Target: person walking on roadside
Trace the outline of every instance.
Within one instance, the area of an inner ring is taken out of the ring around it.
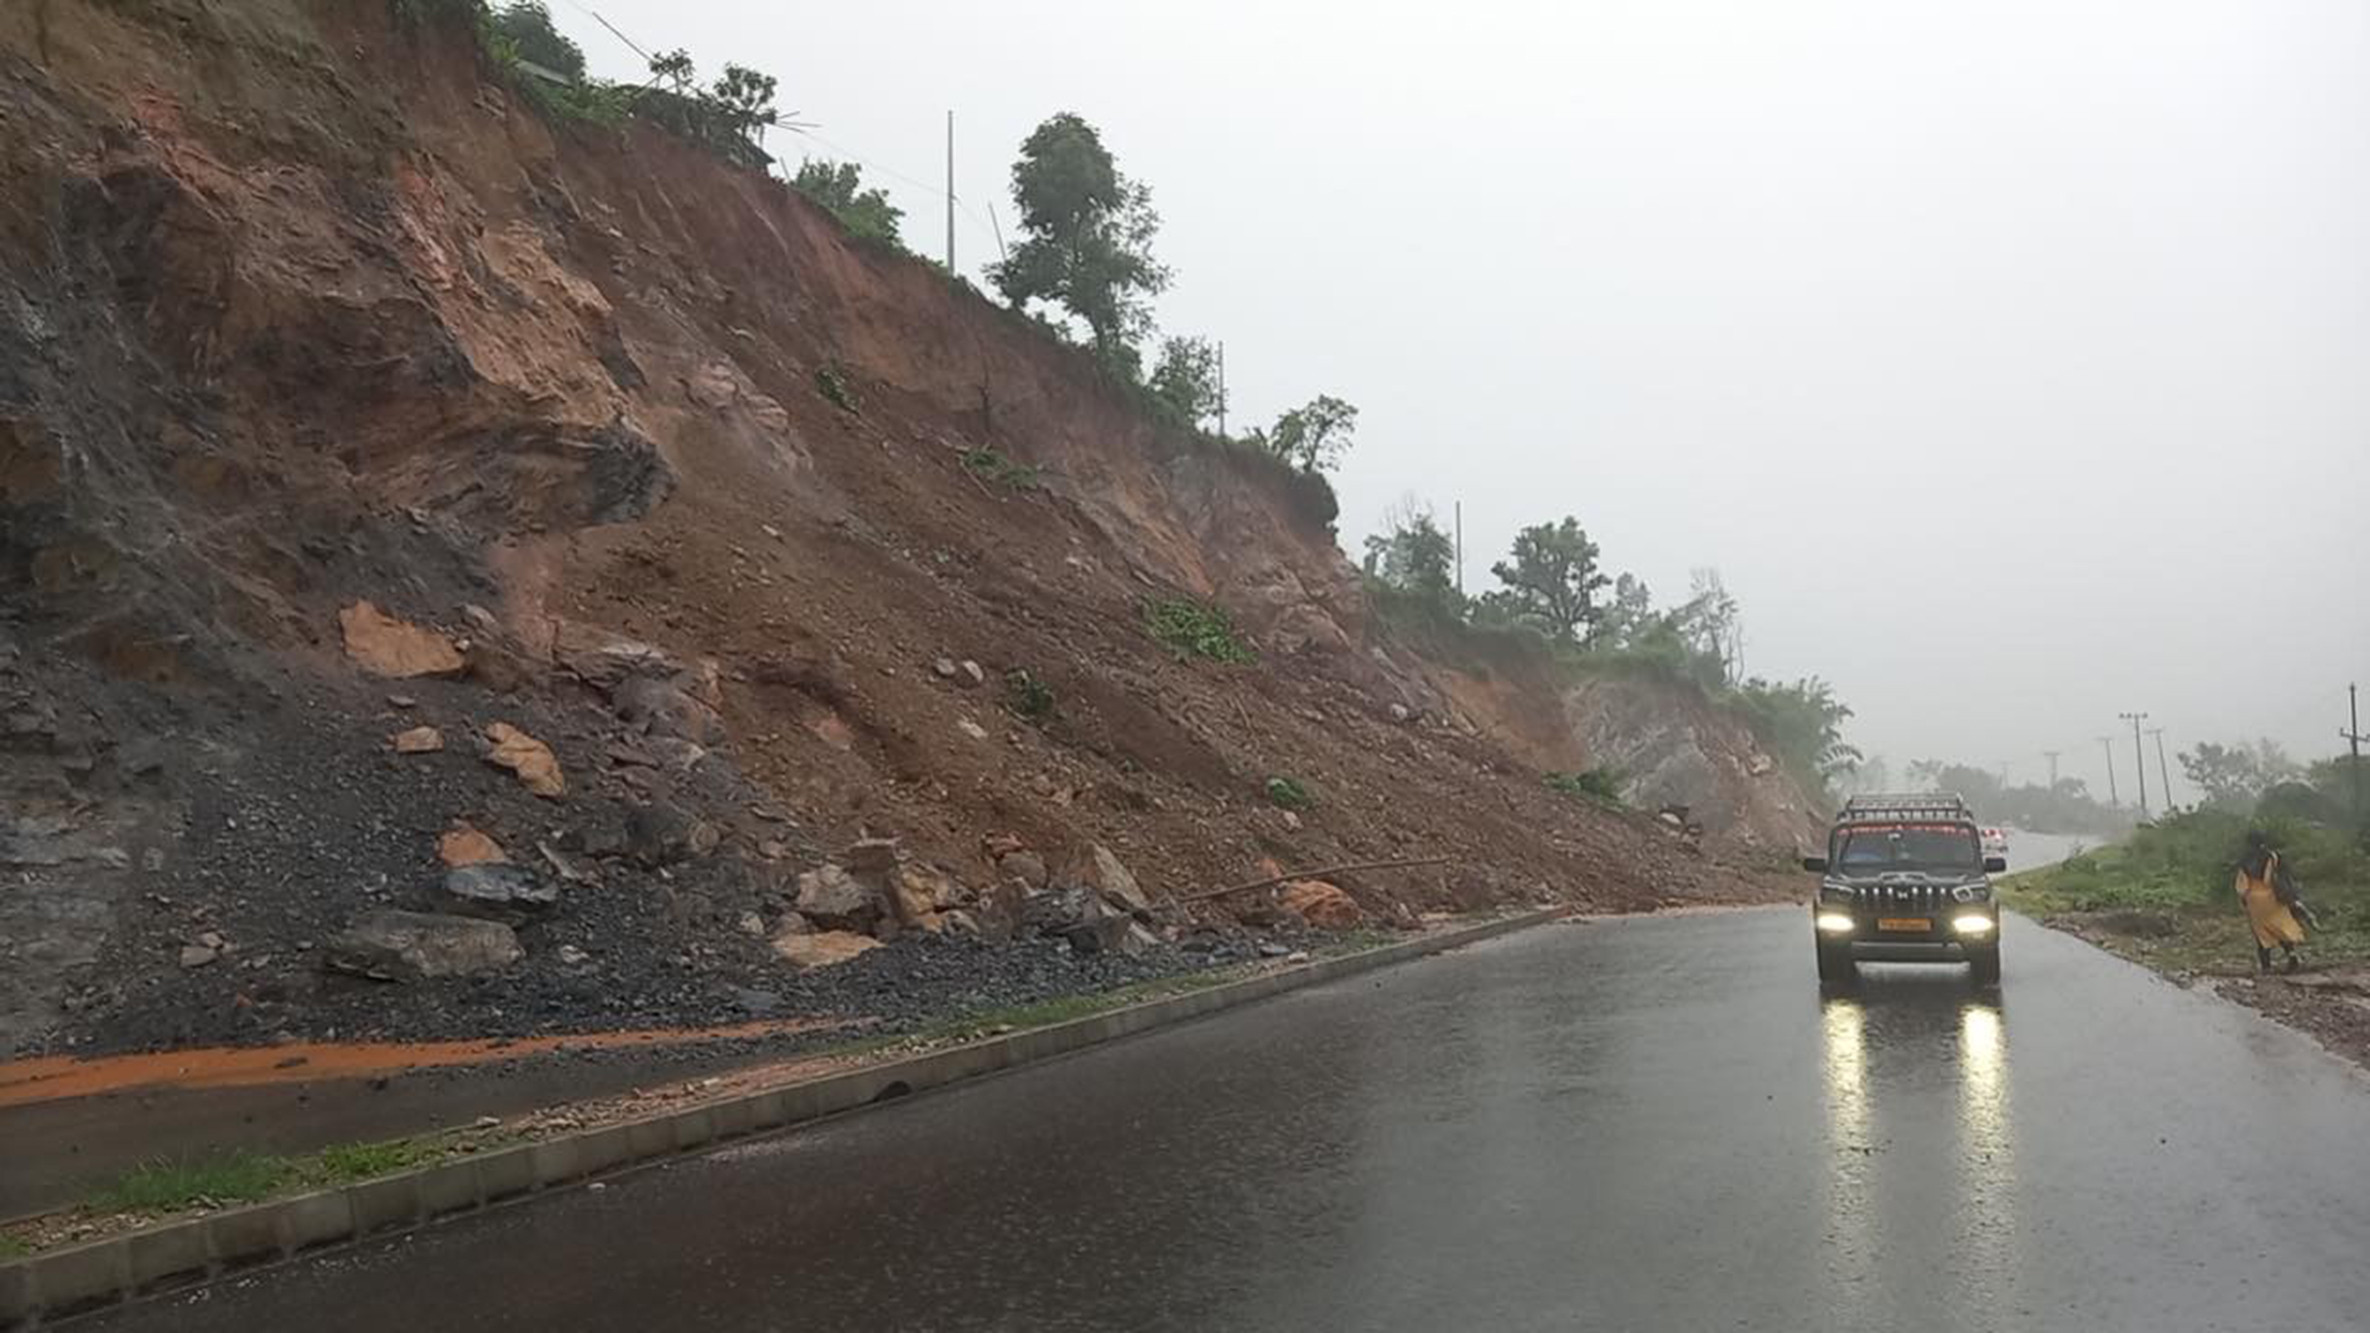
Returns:
[[[2297,918],[2298,895],[2293,881],[2262,830],[2250,830],[2246,837],[2246,849],[2237,866],[2235,888],[2249,919],[2256,945],[2259,972],[2270,972],[2272,948],[2277,947],[2285,954],[2285,970],[2293,974],[2302,964],[2296,948],[2304,942],[2304,930]]]

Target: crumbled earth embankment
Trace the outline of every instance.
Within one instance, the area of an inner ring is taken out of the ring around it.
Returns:
[[[1615,911],[1788,895],[1792,886],[1734,869],[1657,822],[1558,794],[1489,728],[1491,715],[1562,716],[1509,679],[1486,715],[1460,707],[1435,668],[1379,628],[1327,521],[1274,465],[1158,427],[1081,353],[908,256],[858,244],[789,189],[651,125],[548,121],[482,62],[471,32],[423,5],[127,0],[119,5],[0,5],[0,938],[0,1052],[30,1055],[351,1038],[437,1039],[799,1018],[898,1021],[1158,976],[1319,928],[1405,927],[1422,914],[1556,901]],[[1151,633],[1152,608],[1178,600],[1223,615],[1249,662],[1197,658]],[[1204,892],[1300,869],[1422,860],[1210,898]]]

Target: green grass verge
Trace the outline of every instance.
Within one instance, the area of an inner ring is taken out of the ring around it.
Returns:
[[[2165,971],[2217,974],[2249,973],[2255,966],[2254,946],[2247,919],[2233,892],[2218,849],[2201,853],[2175,844],[2172,836],[2148,828],[2133,842],[2076,856],[2059,865],[2016,874],[1997,882],[2004,904],[2027,915],[2074,929],[2117,954]],[[2347,864],[2323,860],[2315,868],[2326,877],[2306,879],[2306,894],[2320,925],[2307,933],[2306,958],[2319,967],[2370,961],[2370,884],[2353,877]]]

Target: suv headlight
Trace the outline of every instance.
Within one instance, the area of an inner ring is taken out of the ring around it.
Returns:
[[[1952,895],[1958,902],[1967,903],[1988,901],[1991,896],[1991,890],[1987,881],[1978,883],[1958,886],[1952,890]]]

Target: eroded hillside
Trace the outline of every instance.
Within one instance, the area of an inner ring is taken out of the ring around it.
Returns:
[[[1075,352],[914,259],[859,244],[779,184],[648,126],[552,125],[486,76],[467,33],[366,0],[58,0],[0,7],[0,743],[6,747],[0,1046],[45,1050],[309,1035],[567,1029],[819,1012],[879,1014],[1000,985],[1047,992],[1241,947],[1242,934],[1546,898],[1625,910],[1760,891],[1655,825],[1546,790],[1537,769],[1609,745],[1533,682],[1433,668],[1376,632],[1354,570],[1268,467],[1157,432]],[[1256,661],[1186,660],[1146,632],[1147,607],[1177,597],[1224,607]],[[1289,868],[1435,857],[1439,865],[1333,877],[1341,892],[1184,897]],[[388,912],[462,923],[425,970]],[[1279,809],[1271,778],[1304,786],[1314,805]],[[900,942],[832,968],[814,950],[867,948]]]

